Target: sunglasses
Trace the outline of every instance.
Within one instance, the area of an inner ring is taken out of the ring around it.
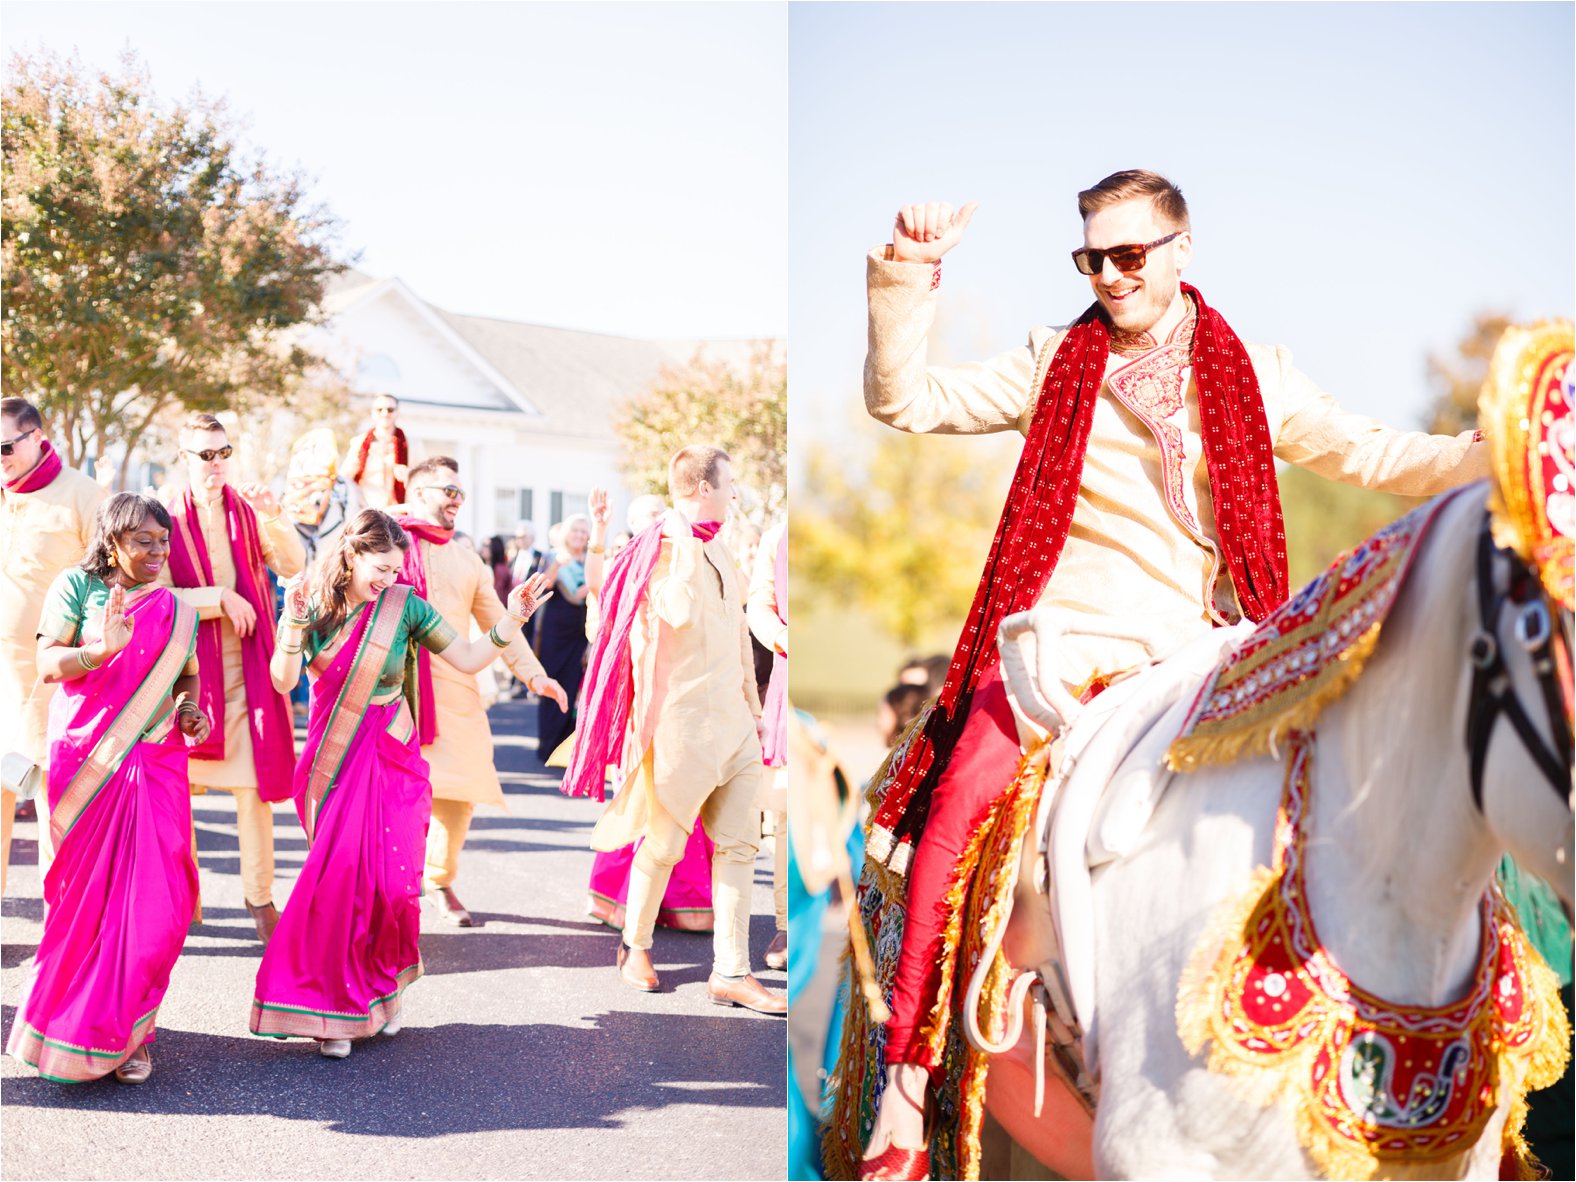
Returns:
[[[1145,244],[1128,244],[1105,249],[1082,248],[1071,253],[1079,273],[1091,276],[1099,274],[1103,271],[1104,262],[1108,257],[1120,272],[1128,273],[1140,270],[1147,262],[1147,252],[1177,238],[1184,231],[1179,231]]]
[[[23,432],[17,436],[10,440],[0,441],[0,456],[4,456],[8,457],[12,455],[14,450],[15,445],[39,429],[34,428]]]
[[[233,453],[233,446],[227,445],[221,448],[192,451],[188,449],[181,449],[187,454],[197,457],[205,463],[210,463],[217,459],[229,460]]]
[[[466,498],[465,490],[453,484],[442,486],[422,486],[419,491],[440,491],[446,498],[463,502]]]

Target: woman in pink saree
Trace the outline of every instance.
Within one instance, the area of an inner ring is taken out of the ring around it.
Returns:
[[[50,706],[49,822],[58,853],[44,880],[45,924],[29,983],[10,1033],[6,1051],[56,1082],[81,1083],[114,1073],[121,1082],[139,1084],[149,1078],[156,1017],[192,916],[198,881],[192,854],[186,742],[206,739],[210,724],[195,704],[197,612],[154,583],[169,551],[170,516],[155,499],[123,492],[102,505],[86,559],[58,577],[49,592],[39,625],[38,666],[42,679],[61,686]]]
[[[406,586],[396,585],[410,539],[393,518],[378,510],[365,510],[355,517],[318,561],[310,594],[303,576],[289,582],[270,675],[282,693],[296,687],[304,653],[313,674],[308,737],[294,773],[294,801],[311,850],[261,961],[249,1025],[259,1036],[314,1038],[324,1056],[341,1059],[350,1053],[351,1040],[399,1030],[402,992],[423,973],[419,947],[419,900],[432,789],[406,695],[408,670],[420,645],[464,673],[475,673],[491,662],[546,597],[546,578],[537,575],[510,592],[507,616],[486,637],[462,639],[428,603]]]

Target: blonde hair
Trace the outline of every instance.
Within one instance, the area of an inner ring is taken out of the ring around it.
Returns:
[[[1160,174],[1146,170],[1125,170],[1110,175],[1078,194],[1078,207],[1081,220],[1085,220],[1094,212],[1122,202],[1145,197],[1151,198],[1156,215],[1178,230],[1190,230],[1188,208],[1180,189]]]

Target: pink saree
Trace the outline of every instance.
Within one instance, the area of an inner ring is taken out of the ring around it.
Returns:
[[[197,612],[160,587],[134,600],[125,612],[134,629],[130,643],[98,669],[61,684],[50,705],[50,825],[58,851],[43,886],[48,911],[31,978],[10,1033],[6,1051],[56,1082],[77,1083],[104,1077],[126,1061],[139,1045],[153,1042],[156,1016],[185,939],[197,892],[197,872],[191,856],[191,817],[185,741],[175,726],[171,690],[196,646]]]
[[[711,863],[714,846],[698,818],[679,863],[674,866],[657,917],[657,924],[676,930],[704,932],[714,930],[711,888]],[[616,850],[596,853],[589,884],[589,911],[593,917],[616,929],[624,928],[630,870],[639,841]]]
[[[431,795],[428,764],[421,756],[405,698],[376,706],[369,703],[392,645],[405,642],[399,630],[409,587],[395,586],[364,610],[353,632],[331,660],[315,659],[308,738],[295,770],[293,798],[311,849],[260,964],[250,1019],[251,1032],[264,1036],[351,1039],[373,1035],[399,1014],[402,990],[421,976],[419,900]]]

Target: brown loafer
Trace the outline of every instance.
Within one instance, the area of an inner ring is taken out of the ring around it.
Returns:
[[[482,926],[481,922],[476,920],[460,901],[451,887],[439,887],[430,889],[428,897],[432,899],[434,905],[441,915],[456,926],[469,928]]]
[[[787,932],[778,931],[769,945],[764,955],[764,963],[769,969],[781,971],[786,968],[787,958]]]
[[[621,941],[616,957],[616,966],[622,981],[631,987],[644,992],[657,992],[660,988],[660,981],[650,961],[649,953],[645,950],[633,949]]]
[[[266,945],[269,941],[280,918],[279,913],[271,901],[258,907],[247,902],[246,907],[254,922],[258,938]]]
[[[114,1075],[119,1082],[132,1085],[139,1085],[147,1081],[151,1074],[151,1059],[146,1045],[138,1047],[126,1061],[116,1068]]]
[[[709,998],[716,1005],[737,1006],[767,1015],[785,1015],[789,1006],[784,995],[769,991],[750,974],[736,981],[714,973],[709,978],[707,988]]]

